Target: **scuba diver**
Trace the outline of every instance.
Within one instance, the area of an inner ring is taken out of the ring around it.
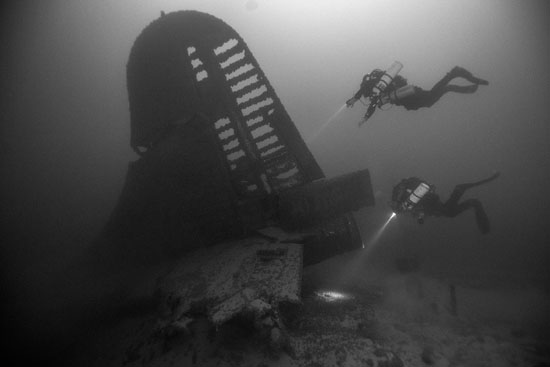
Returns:
[[[466,190],[492,181],[499,177],[500,173],[496,172],[490,177],[477,182],[460,184],[455,187],[447,201],[443,203],[435,192],[435,186],[429,184],[418,178],[414,177],[404,179],[393,188],[390,206],[396,215],[404,212],[408,212],[415,216],[420,224],[423,224],[425,216],[442,216],[452,218],[469,209],[473,209],[475,214],[477,226],[481,233],[485,234],[490,231],[490,223],[482,204],[478,199],[468,199],[458,203]]]
[[[405,78],[397,74],[402,66],[398,68],[397,72],[390,73],[394,67],[395,63],[386,71],[376,69],[364,76],[359,89],[354,96],[346,101],[347,108],[351,108],[362,97],[370,100],[364,119],[360,124],[366,121],[374,112],[377,106],[379,108],[387,104],[391,104],[405,107],[408,110],[416,110],[423,107],[430,107],[438,101],[442,96],[448,92],[463,93],[469,94],[475,92],[479,85],[489,85],[488,81],[473,76],[472,73],[462,67],[456,66],[449,72],[429,90],[425,90],[417,86],[408,84]],[[459,85],[449,84],[453,79],[461,77],[473,84],[464,86]],[[380,82],[386,77],[385,83]]]

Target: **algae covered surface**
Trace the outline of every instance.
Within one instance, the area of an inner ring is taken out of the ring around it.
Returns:
[[[301,302],[280,304],[277,309],[282,335],[274,335],[273,329],[258,327],[254,313],[244,313],[215,327],[205,315],[195,314],[181,327],[166,327],[156,310],[124,318],[80,344],[74,354],[73,365],[100,366],[351,366],[542,366],[549,364],[547,324],[544,319],[544,309],[549,303],[548,294],[541,290],[492,284],[471,284],[465,279],[431,276],[417,272],[382,271],[374,266],[367,268],[342,282],[335,282],[336,275],[344,273],[357,253],[350,253],[304,269]],[[455,304],[451,303],[450,283],[455,287]],[[272,340],[278,337],[281,342],[275,345]]]

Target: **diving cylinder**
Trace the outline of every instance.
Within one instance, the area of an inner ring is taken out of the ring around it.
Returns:
[[[387,103],[394,103],[402,99],[415,93],[415,86],[411,85],[407,85],[405,86],[400,88],[396,90],[393,90],[388,93],[383,94],[381,97],[381,105],[383,105]]]
[[[396,61],[384,72],[384,74],[373,88],[373,96],[377,96],[381,94],[388,86],[392,81],[395,76],[399,73],[403,66],[400,62]]]
[[[363,119],[359,123],[359,127],[364,123],[371,117],[380,101],[383,92],[393,80],[394,77],[399,73],[403,66],[399,61],[395,61],[384,73],[380,79],[373,88],[370,97],[370,103],[367,109],[367,111]]]
[[[421,182],[409,196],[405,201],[403,204],[403,206],[405,210],[409,210],[413,208],[425,195],[426,193],[430,191],[430,187],[427,183]]]

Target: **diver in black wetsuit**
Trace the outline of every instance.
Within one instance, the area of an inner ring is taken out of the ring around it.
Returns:
[[[471,183],[460,184],[455,187],[447,201],[443,203],[435,192],[435,188],[415,177],[404,179],[397,185],[394,188],[392,192],[392,201],[390,205],[396,214],[403,212],[410,212],[417,218],[419,223],[422,224],[426,216],[443,216],[452,218],[469,209],[473,209],[475,213],[477,226],[483,235],[490,231],[490,222],[481,202],[477,199],[468,199],[459,203],[459,201],[466,190],[492,181],[499,177],[500,173],[498,172],[486,179]]]
[[[353,107],[354,103],[358,101],[362,97],[366,98],[370,98],[373,89],[376,84],[384,74],[384,71],[380,69],[375,69],[370,73],[365,75],[362,80],[359,90],[355,93],[353,97],[347,100],[346,103],[347,107]]]
[[[477,89],[479,85],[489,85],[488,81],[473,76],[471,72],[459,66],[456,66],[431,88],[431,90],[425,90],[419,87],[407,84],[407,80],[399,75],[395,76],[392,81],[384,91],[380,97],[378,103],[378,108],[388,103],[404,107],[408,110],[416,110],[423,107],[430,107],[438,101],[444,94],[449,92],[462,93],[474,93]],[[354,103],[362,97],[367,98],[371,96],[373,88],[384,73],[381,69],[376,69],[364,76],[359,90],[346,103],[347,107],[352,107]],[[448,84],[454,79],[459,77],[465,79],[473,84],[464,86]]]

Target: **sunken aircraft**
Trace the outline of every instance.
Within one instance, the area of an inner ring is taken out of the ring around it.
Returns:
[[[168,324],[184,326],[198,313],[206,315],[210,323],[218,325],[243,312],[251,312],[261,325],[270,325],[273,340],[282,327],[274,315],[281,302],[300,302],[302,267],[363,246],[352,212],[375,203],[369,173],[366,169],[331,178],[326,178],[252,53],[238,33],[220,19],[198,11],[178,11],[161,16],[146,27],[134,42],[127,65],[127,79],[131,124],[131,146],[140,157],[130,163],[125,183],[117,204],[94,249],[108,261],[145,263],[168,258],[177,259],[173,268],[159,279],[158,288],[161,299],[161,313]]]

